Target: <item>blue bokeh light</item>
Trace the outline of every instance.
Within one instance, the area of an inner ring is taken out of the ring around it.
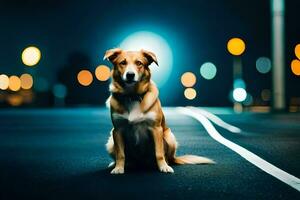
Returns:
[[[264,74],[268,73],[271,69],[271,60],[269,58],[265,57],[261,57],[257,59],[256,62],[256,68],[258,71],[259,72]]]
[[[216,66],[212,63],[211,62],[207,62],[203,64],[200,69],[200,73],[202,77],[208,80],[210,80],[214,78],[216,76],[217,70]]]

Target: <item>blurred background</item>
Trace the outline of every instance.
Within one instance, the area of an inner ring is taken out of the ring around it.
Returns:
[[[107,1],[93,0],[82,1],[72,0],[61,1],[55,0],[0,0],[1,21],[0,42],[0,108],[13,107],[19,108],[34,107],[73,107],[104,106],[106,100],[109,95],[108,88],[110,81],[111,64],[102,58],[107,49],[118,47],[135,50],[143,48],[154,52],[158,56],[159,67],[152,65],[153,77],[160,89],[160,98],[164,106],[180,106],[189,105],[193,106],[234,107],[236,111],[248,110],[257,111],[282,110],[293,112],[300,111],[300,33],[299,16],[300,0],[260,0],[244,1],[232,0],[220,1],[216,0],[206,1],[202,0],[192,1],[166,1],[151,0],[145,1],[131,0],[123,1],[111,0]]]

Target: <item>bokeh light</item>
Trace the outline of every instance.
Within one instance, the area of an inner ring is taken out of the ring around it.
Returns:
[[[291,69],[294,74],[298,76],[300,76],[300,61],[296,59],[294,59],[291,63]]]
[[[7,101],[11,106],[20,106],[23,102],[23,96],[19,94],[12,94],[8,96]]]
[[[242,102],[246,99],[247,95],[247,93],[245,89],[243,88],[237,88],[233,90],[233,99],[238,102]]]
[[[67,94],[67,89],[65,85],[61,84],[55,84],[53,88],[53,93],[55,97],[60,98],[65,98]]]
[[[10,76],[9,79],[9,89],[13,91],[17,91],[20,90],[21,86],[21,81],[19,77],[15,76]]]
[[[33,85],[33,79],[31,75],[29,74],[22,74],[20,78],[21,82],[21,88],[24,89],[31,89]]]
[[[25,65],[29,66],[33,66],[37,64],[40,60],[41,58],[41,54],[40,50],[36,47],[32,46],[25,48],[22,53],[22,61]]]
[[[169,45],[165,38],[155,33],[147,31],[140,31],[133,33],[124,39],[119,46],[121,49],[134,51],[138,51],[142,49],[147,50],[153,52],[156,56],[158,61],[159,67],[157,67],[153,62],[150,66],[153,80],[155,81],[158,86],[163,86],[168,80],[170,76],[172,71],[173,61],[173,55],[172,50]]]
[[[95,71],[95,75],[98,80],[101,81],[107,81],[110,77],[111,73],[110,68],[104,65],[99,65],[96,69]]]
[[[234,90],[236,88],[241,88],[246,89],[246,84],[244,80],[239,78],[237,79],[235,79],[233,85]]]
[[[181,81],[182,85],[184,85],[186,87],[193,87],[195,85],[196,81],[196,77],[194,73],[190,72],[185,72],[181,77]]]
[[[93,79],[92,73],[90,71],[86,70],[82,70],[78,73],[77,78],[78,82],[83,86],[88,86],[92,83]]]
[[[207,62],[203,64],[200,68],[200,73],[202,77],[208,80],[210,80],[214,78],[216,76],[217,70],[216,66],[214,64],[210,62]]]
[[[295,47],[294,51],[297,58],[300,59],[300,44],[297,44]]]
[[[261,57],[257,59],[256,62],[256,68],[258,71],[259,72],[264,74],[269,72],[271,69],[271,60],[269,58],[265,57]]]
[[[271,91],[268,89],[264,89],[263,91],[262,89],[261,96],[262,100],[265,101],[270,101],[271,97]]]
[[[0,77],[0,89],[2,90],[6,90],[9,86],[9,77],[7,75],[3,74],[1,74]]]
[[[246,46],[245,47],[245,43],[242,39],[238,38],[233,38],[229,40],[227,44],[227,50],[233,55],[237,56],[242,54],[245,50]]]
[[[191,88],[186,88],[184,91],[184,95],[187,99],[191,100],[195,99],[195,98],[197,95],[197,93],[195,89]]]

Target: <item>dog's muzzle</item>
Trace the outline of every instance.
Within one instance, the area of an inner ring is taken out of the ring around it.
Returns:
[[[135,73],[133,72],[127,72],[126,75],[126,81],[127,83],[131,83],[135,82]]]

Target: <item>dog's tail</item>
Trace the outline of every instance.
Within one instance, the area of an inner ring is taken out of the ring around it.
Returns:
[[[183,164],[214,164],[216,163],[212,160],[208,158],[199,156],[191,155],[182,155],[184,156],[179,156],[174,158],[173,162],[176,164],[182,165]]]

